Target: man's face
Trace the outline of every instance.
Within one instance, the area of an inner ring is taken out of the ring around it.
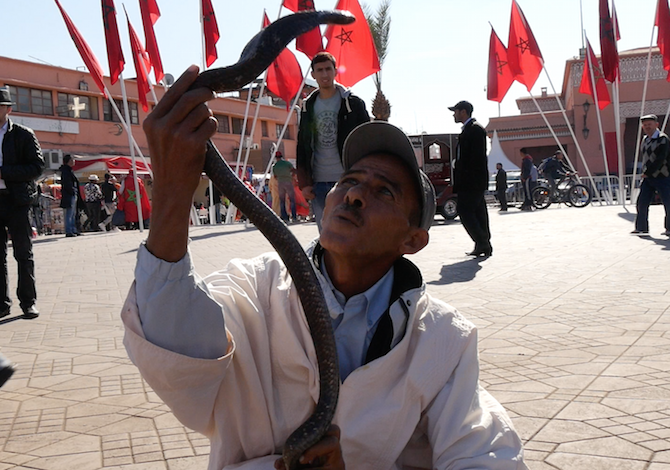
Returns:
[[[645,134],[650,137],[652,136],[658,127],[658,122],[652,119],[648,119],[644,121],[642,121],[642,127]]]
[[[460,109],[456,109],[458,110],[454,110],[454,121],[457,123],[464,123],[469,117],[466,110]]]
[[[336,74],[336,70],[331,61],[329,59],[328,61],[320,62],[314,65],[313,69],[311,73],[312,77],[316,80],[318,85],[320,89],[325,89],[334,87],[334,81]]]
[[[10,105],[0,105],[0,125],[4,125],[4,124],[7,120],[8,116],[11,112],[11,108],[12,109]]]
[[[395,157],[383,154],[375,154],[359,160],[349,171],[345,172],[326,198],[320,240],[323,247],[332,253],[343,256],[381,260],[393,262],[401,255],[418,251],[428,242],[427,232],[410,224],[410,217],[417,214],[419,210],[419,203],[415,185],[404,164]],[[417,230],[425,233],[425,242],[420,247],[408,249],[408,244]]]
[[[502,165],[501,164],[497,164],[496,167],[499,171],[500,170],[502,169]]]

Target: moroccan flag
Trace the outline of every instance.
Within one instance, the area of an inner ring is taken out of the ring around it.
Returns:
[[[380,70],[379,59],[367,21],[357,0],[339,0],[336,9],[348,11],[355,16],[356,22],[346,25],[329,25],[326,30],[325,35],[327,42],[326,50],[335,57],[337,65],[337,73],[336,80],[344,86],[350,87],[370,75]]]
[[[488,75],[487,98],[492,101],[501,102],[514,81],[514,76],[508,64],[508,54],[507,49],[492,28],[490,39],[489,59],[488,68]]]
[[[138,96],[144,112],[148,111],[148,105],[146,96],[150,91],[150,85],[148,79],[148,73],[151,66],[150,59],[139,39],[126,14],[127,19],[134,65],[136,70],[137,78]]]
[[[610,95],[604,78],[597,59],[587,38],[587,50],[581,82],[579,90],[580,93],[587,94],[591,96],[601,110],[611,103]],[[595,97],[593,82],[591,79],[591,67],[593,71],[593,76],[596,82],[595,90],[597,94]]]
[[[306,54],[311,59],[319,52],[323,51],[323,42],[320,28],[318,27],[300,36],[296,40],[296,49]],[[315,11],[314,0],[284,0],[283,5],[286,8],[294,12],[303,11]]]
[[[514,75],[515,80],[525,85],[529,92],[539,77],[543,67],[543,58],[539,48],[529,25],[523,13],[515,0],[513,0],[507,53],[509,67]]]
[[[617,78],[619,71],[619,58],[617,48],[616,32],[614,26],[612,17],[610,15],[608,0],[599,0],[600,28],[601,60],[602,60],[604,76],[610,82],[614,82]]]
[[[220,36],[216,19],[211,0],[202,0],[203,27],[203,31],[205,42],[206,66],[209,67],[218,57],[216,46]]]
[[[655,25],[658,29],[657,41],[657,45],[663,58],[663,66],[665,70],[669,72],[666,80],[670,81],[670,9],[668,5],[668,0],[658,0],[657,8],[656,12]]]
[[[125,61],[120,41],[116,16],[116,12],[113,0],[102,0],[102,9],[108,60],[110,71],[111,84],[115,84],[118,80],[119,76],[123,70],[125,65]]]
[[[75,44],[94,81],[105,97],[107,97],[104,84],[102,68],[100,64],[90,48],[70,18],[60,4],[58,0],[55,1],[62,15],[69,33]]]
[[[303,77],[301,69],[296,57],[290,50],[285,48],[270,66],[267,73],[267,87],[269,91],[282,98],[285,102],[288,111],[292,99],[299,93],[301,88]],[[271,23],[264,12],[264,18],[263,27],[266,27]]]
[[[164,72],[155,34],[153,27],[160,16],[160,12],[156,0],[139,0],[146,43],[146,48],[153,67],[156,83],[160,82],[164,76]]]

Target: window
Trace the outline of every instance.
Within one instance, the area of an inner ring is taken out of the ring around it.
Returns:
[[[12,108],[18,112],[45,115],[54,115],[53,108],[52,95],[51,91],[20,87],[9,86],[10,93],[15,104]]]
[[[290,133],[291,126],[287,126],[283,136],[283,139],[291,140],[291,131]],[[277,136],[280,136],[283,128],[283,124],[276,124],[276,132]]]
[[[268,137],[268,128],[267,121],[261,121],[261,126],[262,136],[264,137]]]
[[[241,118],[231,117],[232,123],[232,128],[233,132],[231,133],[241,135],[242,133],[242,128],[244,120]],[[246,130],[245,135],[249,135],[249,132],[248,125]]]
[[[230,126],[229,117],[226,115],[217,115],[215,116],[218,122],[218,127],[217,132],[222,133],[230,134]]]
[[[81,119],[99,120],[98,107],[98,99],[94,97],[75,95],[63,93],[58,93],[58,101],[57,112],[59,116]]]
[[[105,100],[103,107],[104,121],[113,122],[121,122],[118,116],[111,106],[109,100]],[[129,101],[128,104],[130,114],[130,118],[131,124],[139,124],[138,104],[137,102]],[[125,119],[125,114],[123,102],[120,100],[114,100],[119,110]]]

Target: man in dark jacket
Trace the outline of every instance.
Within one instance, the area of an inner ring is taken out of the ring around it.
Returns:
[[[662,234],[670,237],[670,141],[667,135],[660,131],[657,116],[652,114],[641,117],[641,125],[646,136],[642,142],[641,151],[643,166],[641,177],[642,181],[636,205],[637,211],[635,222],[635,229],[632,234],[645,237],[649,232],[648,218],[650,205],[657,192],[665,208],[665,230]]]
[[[3,248],[3,260],[4,266],[0,273],[1,284],[4,288],[0,305],[0,318],[9,314],[11,303],[7,274],[7,260],[8,232],[11,237],[14,255],[18,266],[18,280],[17,295],[25,318],[36,318],[39,314],[36,304],[36,294],[32,245],[32,230],[29,214],[30,206],[37,194],[35,180],[42,174],[45,165],[39,144],[32,130],[15,123],[8,119],[13,105],[9,88],[0,88],[0,242]]]
[[[77,211],[78,201],[80,197],[79,190],[79,182],[72,169],[75,163],[71,155],[68,154],[63,157],[63,165],[58,169],[61,173],[61,192],[62,196],[60,206],[65,212],[64,217],[66,237],[74,237],[80,234],[76,227],[75,218]]]
[[[461,133],[459,137],[454,172],[454,191],[457,195],[457,212],[464,227],[475,243],[475,249],[467,254],[471,256],[492,256],[491,236],[485,198],[485,193],[488,188],[488,180],[486,130],[472,117],[473,105],[466,101],[461,101],[454,106],[449,108],[454,114],[454,120],[463,124]]]
[[[311,200],[317,226],[321,231],[321,219],[325,203],[325,197],[339,179],[343,171],[341,155],[345,139],[354,128],[370,119],[363,101],[348,90],[335,82],[337,72],[335,59],[330,53],[321,52],[312,59],[312,76],[317,82],[319,88],[309,96],[303,104],[300,120],[297,147],[297,171],[299,186],[306,200]]]
[[[506,195],[507,187],[507,177],[506,172],[503,168],[502,163],[497,163],[496,166],[497,170],[496,179],[496,194],[501,206],[500,207],[500,211],[508,211]]]

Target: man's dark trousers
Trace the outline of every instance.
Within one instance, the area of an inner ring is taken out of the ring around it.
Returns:
[[[504,189],[502,190],[497,190],[496,194],[501,206],[501,210],[506,211],[508,208],[506,195],[506,191]]]
[[[3,268],[0,272],[0,288],[4,287],[4,291],[0,293],[0,312],[10,308],[11,302],[9,294],[9,285],[7,259],[8,233],[11,237],[14,255],[18,265],[18,278],[17,295],[22,309],[28,308],[35,304],[36,300],[35,278],[31,236],[32,232],[29,216],[29,205],[18,205],[14,204],[12,197],[6,190],[0,190],[0,242],[2,246]]]
[[[477,191],[461,191],[458,193],[457,206],[457,211],[462,224],[469,235],[475,242],[475,250],[488,250],[491,246],[490,242],[491,236],[489,228],[489,221],[484,192]]]

